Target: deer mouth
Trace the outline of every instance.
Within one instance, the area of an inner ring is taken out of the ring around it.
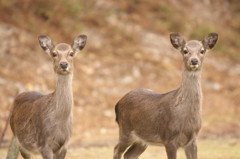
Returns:
[[[194,65],[191,64],[190,67],[191,70],[194,71],[199,69],[199,65],[198,64]]]
[[[58,69],[57,73],[58,71],[58,75],[59,74],[65,75],[70,73],[71,72],[69,68],[68,67],[66,68],[62,68]]]

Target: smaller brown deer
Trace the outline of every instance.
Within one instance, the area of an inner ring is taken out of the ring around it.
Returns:
[[[54,45],[51,39],[46,36],[39,36],[39,42],[41,47],[49,54],[53,61],[53,66],[56,77],[56,88],[54,92],[46,95],[36,92],[24,92],[17,96],[14,102],[12,114],[10,120],[10,124],[13,134],[18,139],[20,153],[24,159],[30,159],[31,155],[30,152],[38,152],[42,155],[43,159],[64,159],[67,151],[66,146],[71,134],[72,116],[73,97],[72,92],[73,63],[73,58],[79,51],[83,49],[86,43],[87,37],[86,35],[80,35],[76,37],[71,45],[64,43]]]
[[[170,40],[173,46],[180,51],[183,57],[184,69],[182,82],[179,88],[175,90],[162,94],[157,93],[146,89],[138,89],[131,91],[124,96],[115,106],[116,120],[119,126],[119,141],[114,150],[114,159],[120,159],[124,151],[128,148],[124,155],[124,159],[137,159],[145,150],[149,144],[166,146],[165,147],[168,159],[176,159],[177,150],[180,146],[184,148],[187,159],[197,159],[197,149],[196,138],[201,126],[201,112],[202,94],[200,78],[202,65],[205,54],[208,50],[213,48],[217,41],[218,37],[217,33],[211,33],[206,36],[202,42],[195,40],[193,40],[186,42],[179,34],[173,33],[170,36]]]

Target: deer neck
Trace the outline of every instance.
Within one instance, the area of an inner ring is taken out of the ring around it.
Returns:
[[[183,110],[185,107],[185,111],[190,113],[191,114],[195,114],[201,112],[202,95],[201,82],[201,71],[191,71],[185,70],[183,73],[181,87],[180,85],[179,91],[180,103],[184,103],[182,104],[180,104]]]
[[[54,93],[53,94],[53,98],[55,105],[55,112],[56,116],[58,116],[60,120],[61,118],[65,120],[67,118],[71,115],[71,112],[73,104],[73,100],[72,85],[72,74],[64,75],[57,74],[56,77],[56,88]]]

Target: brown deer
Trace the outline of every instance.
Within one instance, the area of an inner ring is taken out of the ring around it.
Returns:
[[[145,89],[138,89],[131,91],[124,96],[115,106],[116,120],[119,126],[119,141],[114,150],[114,159],[120,159],[124,151],[128,148],[124,155],[124,159],[136,159],[144,152],[148,145],[162,145],[165,147],[168,159],[176,159],[177,154],[177,150],[180,146],[184,148],[187,159],[197,159],[197,149],[196,138],[201,126],[201,114],[202,94],[200,78],[201,80],[201,69],[205,54],[208,50],[213,48],[216,43],[219,35],[215,33],[211,33],[206,36],[203,41],[191,40],[186,42],[178,33],[172,33],[170,36],[170,40],[173,46],[180,51],[183,57],[184,68],[182,81],[179,88],[169,92],[161,94]]]
[[[31,152],[38,152],[42,155],[43,159],[64,159],[67,151],[66,147],[71,134],[73,98],[72,87],[73,67],[73,58],[79,51],[83,49],[86,43],[87,37],[86,35],[80,35],[76,37],[71,45],[64,43],[54,45],[51,39],[47,36],[39,36],[39,41],[40,45],[50,56],[52,58],[54,71],[56,75],[56,87],[54,92],[46,95],[44,95],[38,92],[24,92],[17,96],[14,102],[12,114],[10,120],[10,124],[13,134],[18,139],[20,153],[24,159],[31,159]]]

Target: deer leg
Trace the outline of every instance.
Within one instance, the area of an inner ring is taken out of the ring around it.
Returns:
[[[147,146],[146,144],[140,143],[135,143],[132,145],[131,146],[124,155],[124,159],[138,159],[139,156],[146,150]]]
[[[185,150],[185,152],[187,159],[197,159],[197,146],[196,141],[193,141],[192,143],[188,145],[184,148]]]
[[[114,151],[114,155],[113,159],[121,159],[122,154],[127,148],[128,147],[130,146],[130,142],[127,140],[122,140],[120,139],[118,144],[115,146]]]
[[[169,143],[165,145],[165,147],[168,159],[176,159],[177,155],[177,148],[173,143]]]
[[[31,155],[30,152],[29,152],[21,146],[19,146],[19,150],[21,155],[24,159],[31,159]]]
[[[43,158],[44,159],[53,159],[53,152],[50,147],[46,146],[48,147],[43,147],[40,152]]]
[[[59,151],[55,153],[57,154],[54,155],[54,159],[64,159],[66,155],[67,151],[67,149],[65,147],[63,148]]]

